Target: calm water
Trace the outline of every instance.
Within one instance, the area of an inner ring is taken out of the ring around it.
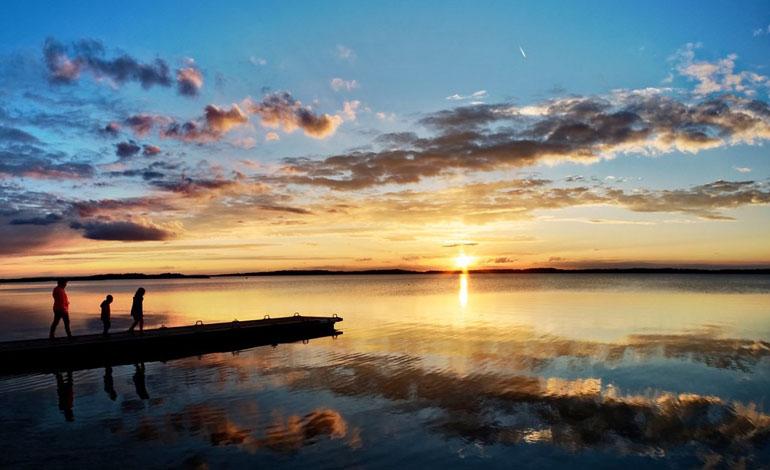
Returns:
[[[292,314],[340,314],[343,336],[166,362],[74,372],[70,381],[67,373],[0,377],[0,467],[106,466],[219,468],[252,466],[381,468],[599,466],[634,465],[638,467],[768,466],[770,459],[770,277],[766,276],[440,275],[241,278],[144,282],[146,320],[150,327]],[[0,285],[0,336],[4,339],[45,336],[51,317],[50,284]],[[106,293],[115,295],[113,328],[125,328],[135,281],[70,283],[71,317],[75,334],[99,331],[98,304]],[[67,421],[70,382],[72,412]]]

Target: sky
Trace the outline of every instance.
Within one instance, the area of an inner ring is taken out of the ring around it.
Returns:
[[[458,259],[476,268],[679,266],[684,267],[770,267],[770,171],[767,144],[770,134],[770,10],[765,2],[548,2],[164,2],[23,2],[5,2],[0,28],[0,276],[67,275],[118,272],[222,273],[287,269],[454,269]]]

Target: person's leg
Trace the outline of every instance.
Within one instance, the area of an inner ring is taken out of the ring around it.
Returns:
[[[136,325],[137,325],[138,321],[139,320],[135,317],[133,317],[133,322],[128,331],[129,332],[133,332]]]
[[[49,338],[53,339],[54,337],[55,331],[58,325],[60,318],[60,316],[58,312],[54,311],[54,318],[50,328]]]
[[[72,336],[70,328],[70,323],[68,314],[65,314],[61,316],[64,324],[65,331],[68,337],[69,338],[73,337]]]
[[[143,317],[139,319],[139,326],[140,332],[143,332]]]

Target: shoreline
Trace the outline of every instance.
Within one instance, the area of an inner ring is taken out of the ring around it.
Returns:
[[[463,270],[428,270],[424,271],[397,269],[374,269],[370,270],[341,271],[335,270],[288,270],[262,271],[238,273],[204,274],[163,273],[159,274],[129,273],[115,273],[75,276],[42,276],[0,279],[0,284],[20,283],[53,282],[62,277],[72,282],[83,281],[136,280],[171,279],[208,279],[220,277],[272,277],[295,276],[333,276],[356,275],[424,275],[461,274]],[[725,268],[713,269],[691,268],[596,268],[574,269],[546,268],[527,268],[523,269],[473,269],[466,271],[470,274],[562,274],[570,275],[585,274],[665,274],[688,275],[770,275],[770,268]]]

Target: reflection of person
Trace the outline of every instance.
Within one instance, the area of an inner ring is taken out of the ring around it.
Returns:
[[[63,321],[66,334],[70,338],[72,337],[70,329],[69,312],[69,301],[65,289],[67,284],[67,280],[58,280],[57,285],[53,290],[52,294],[54,301],[53,308],[54,318],[50,328],[49,338],[53,339],[55,335],[55,331],[60,320]]]
[[[70,422],[74,421],[73,407],[74,399],[73,380],[72,371],[68,371],[66,381],[63,377],[61,372],[57,372],[55,373],[57,385],[58,405],[59,409],[63,412],[66,421]]]
[[[106,366],[104,376],[104,390],[108,395],[112,401],[115,401],[117,397],[117,394],[114,388],[114,385],[112,373],[112,366]]]
[[[111,311],[110,306],[113,301],[113,295],[107,295],[104,301],[100,304],[101,312],[101,320],[103,324],[103,335],[107,337],[111,322]]]
[[[143,330],[143,299],[145,292],[144,288],[140,287],[136,292],[134,297],[131,309],[131,315],[133,318],[133,322],[128,331],[132,333],[137,323],[141,333]]]
[[[135,366],[135,374],[133,375],[133,379],[137,395],[143,400],[150,399],[148,392],[146,388],[145,375],[145,367],[144,363],[136,363]]]

